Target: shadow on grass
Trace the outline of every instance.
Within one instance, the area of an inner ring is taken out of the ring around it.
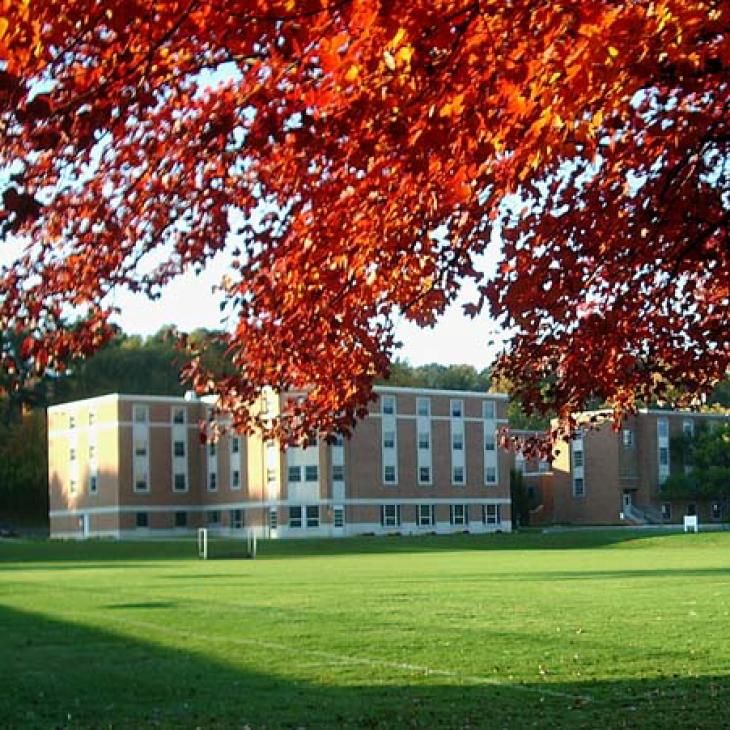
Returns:
[[[333,539],[329,538],[270,540],[258,540],[258,559],[285,559],[324,556],[370,555],[400,553],[428,553],[470,551],[569,550],[588,550],[635,544],[640,547],[643,541],[680,540],[682,545],[702,545],[711,542],[730,546],[730,534],[717,532],[686,536],[663,532],[619,529],[602,529],[543,533],[537,530],[517,533],[431,535],[407,536],[403,535],[363,536]],[[21,563],[24,567],[33,562],[52,563],[74,562],[73,569],[111,568],[117,564],[126,567],[136,562],[198,559],[195,538],[178,540],[117,541],[95,540],[79,542],[37,541],[18,541],[0,542],[0,569],[11,563]],[[209,546],[209,557],[214,560],[246,560],[246,545],[244,537],[237,539],[220,538],[213,536]]]
[[[0,695],[0,716],[3,728],[47,727],[60,728],[112,727],[215,728],[502,728],[542,727],[547,728],[719,728],[727,726],[730,697],[730,676],[647,680],[568,683],[495,684],[493,679],[442,677],[407,668],[368,666],[368,662],[338,662],[330,654],[332,684],[321,684],[277,675],[263,666],[254,671],[245,666],[245,647],[226,664],[196,651],[161,646],[154,634],[144,640],[7,608],[0,608],[0,674],[4,691]],[[307,656],[292,659],[293,672],[297,671],[297,660],[306,663]],[[349,675],[350,686],[337,681]]]

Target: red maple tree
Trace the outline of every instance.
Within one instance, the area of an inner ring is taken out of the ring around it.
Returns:
[[[367,401],[374,377],[385,372],[394,349],[393,316],[398,312],[423,325],[432,324],[468,278],[478,280],[482,297],[467,308],[475,316],[487,309],[513,333],[500,366],[528,407],[556,407],[565,421],[592,396],[607,402],[620,414],[641,399],[661,397],[670,384],[689,394],[700,394],[726,373],[728,292],[730,4],[719,0],[640,1],[432,0],[148,0],[0,0],[0,167],[3,171],[2,231],[22,242],[24,248],[4,267],[0,287],[0,327],[32,332],[22,351],[40,367],[59,367],[68,355],[92,351],[108,337],[108,291],[121,286],[153,296],[174,277],[225,249],[235,258],[223,288],[236,323],[224,340],[236,374],[213,372],[198,362],[187,373],[198,389],[215,389],[239,426],[254,425],[253,403],[262,385],[306,391],[297,428],[347,429]],[[494,281],[482,282],[474,261],[486,249],[495,224],[504,238],[504,260]],[[64,323],[69,311],[84,315],[72,328]]]

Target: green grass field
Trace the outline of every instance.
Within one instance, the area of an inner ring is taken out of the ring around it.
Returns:
[[[730,727],[730,532],[663,536],[609,531],[548,534],[292,541],[261,544],[258,560],[196,560],[192,543],[91,543],[0,542],[0,727],[43,727],[422,728],[721,728]]]

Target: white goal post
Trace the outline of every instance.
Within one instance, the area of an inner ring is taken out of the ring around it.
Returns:
[[[207,560],[208,554],[208,532],[207,528],[198,528],[197,535],[197,542],[198,556],[200,559]]]

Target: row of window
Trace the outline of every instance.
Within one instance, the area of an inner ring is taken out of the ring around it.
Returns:
[[[479,511],[479,518],[482,523],[489,525],[499,525],[501,521],[501,505],[497,504],[473,505],[471,513],[469,504],[450,504],[449,509],[449,524],[456,526],[467,526],[472,520],[475,506]],[[316,528],[320,526],[320,510],[318,505],[289,507],[288,524],[289,528]],[[392,504],[380,506],[380,525],[386,527],[401,527],[401,505]],[[416,522],[418,526],[436,526],[435,505],[427,504],[418,504],[416,510]],[[244,509],[231,509],[229,513],[229,524],[234,530],[244,527]],[[333,527],[338,528],[344,527],[345,520],[344,507],[333,507]],[[174,527],[185,529],[188,525],[188,511],[175,511],[174,516]],[[206,512],[206,521],[208,526],[219,526],[221,522],[221,513],[218,509]],[[149,528],[149,512],[137,512],[135,516],[135,524],[137,528]],[[712,502],[711,507],[711,518],[716,521],[722,518],[722,505],[718,502]],[[669,521],[672,517],[672,503],[662,503],[661,508],[662,518]],[[278,517],[276,509],[271,509],[269,519],[270,529],[276,529],[278,525]],[[697,515],[696,505],[690,502],[685,510],[687,515]]]
[[[465,484],[466,480],[465,466],[452,466],[451,475],[452,484],[461,485]],[[428,466],[422,466],[418,468],[418,480],[419,484],[432,484],[432,469]],[[396,484],[396,467],[393,465],[385,465],[383,471],[383,479],[385,484]],[[490,485],[497,483],[497,468],[494,466],[485,466],[484,479],[485,483]]]
[[[716,520],[720,520],[722,517],[722,504],[718,502],[712,502],[710,506],[711,515],[711,519]],[[667,502],[661,504],[661,515],[664,520],[672,520],[672,504]],[[690,516],[697,515],[697,506],[693,503],[689,503],[686,507],[685,515]]]
[[[401,504],[390,504],[380,506],[380,525],[386,527],[401,527]],[[451,525],[468,525],[473,519],[473,508],[470,515],[470,504],[449,504],[449,521]],[[486,504],[484,505],[475,505],[479,510],[479,520],[485,524],[501,524],[501,504]],[[418,504],[416,508],[416,525],[421,526],[437,526],[435,505],[429,504]]]
[[[240,509],[229,510],[229,526],[235,529],[241,529],[244,525],[244,510]],[[177,528],[186,528],[188,525],[188,512],[184,511],[176,511],[174,514],[174,526]],[[206,521],[208,526],[217,526],[221,524],[221,513],[218,509],[206,512]],[[138,528],[149,528],[149,513],[145,512],[137,512],[135,515],[135,526]]]
[[[384,415],[396,415],[396,411],[397,401],[396,396],[381,396],[381,413]],[[416,401],[416,412],[419,417],[431,417],[431,403],[429,398],[422,398],[418,397]],[[464,417],[464,402],[460,399],[450,399],[449,412],[451,418],[459,419]],[[496,417],[496,405],[494,401],[484,401],[482,405],[482,416],[484,420],[494,420]]]
[[[396,442],[396,435],[393,430],[383,431],[382,445],[384,449],[394,449]],[[431,447],[431,434],[428,432],[419,432],[417,439],[417,445],[419,450],[429,450]],[[451,437],[451,449],[454,451],[464,451],[464,433],[454,432]],[[484,440],[484,447],[486,451],[496,451],[496,440],[493,434],[486,434]]]
[[[186,492],[188,488],[187,474],[183,473],[173,473],[173,492]],[[150,491],[150,485],[146,474],[136,474],[134,482],[134,491],[137,492],[145,493]],[[241,475],[240,470],[232,470],[230,475],[231,479],[230,488],[238,491],[241,487]],[[208,480],[207,487],[208,491],[214,492],[218,490],[218,477],[216,472],[212,472],[208,474]]]

